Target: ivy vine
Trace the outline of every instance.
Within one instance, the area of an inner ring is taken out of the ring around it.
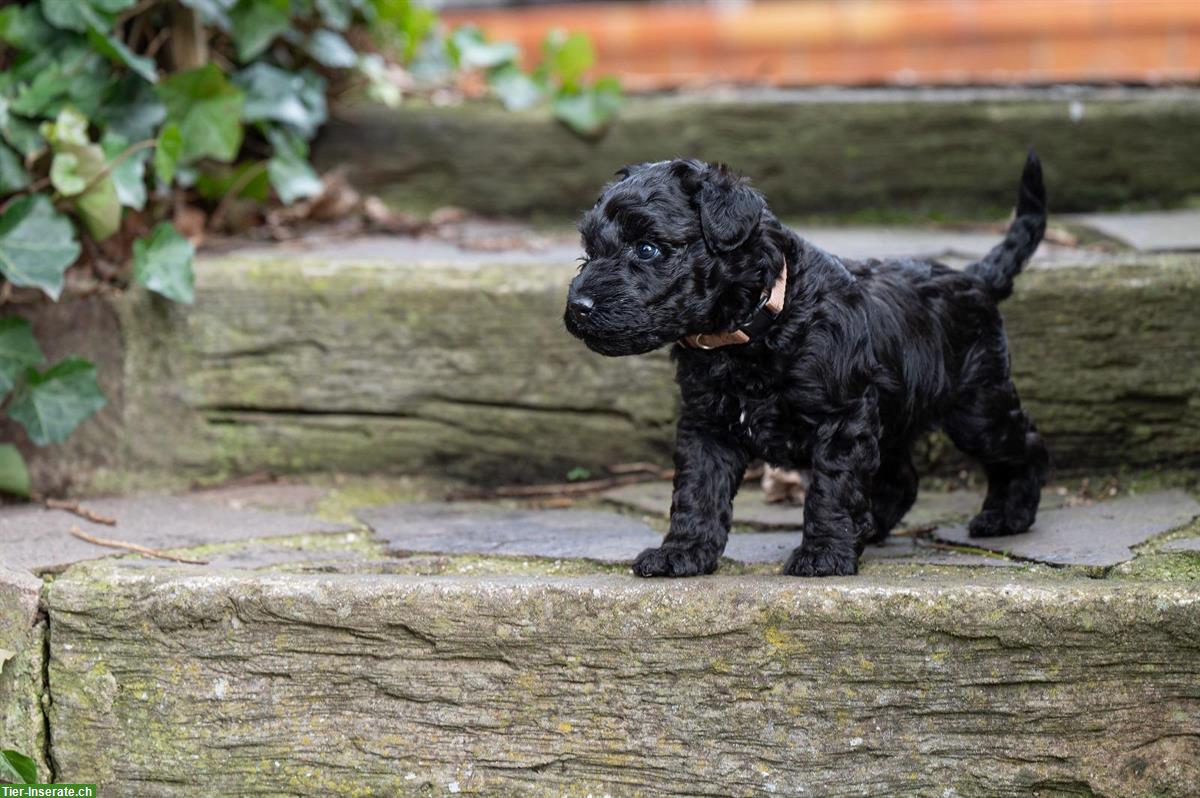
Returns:
[[[395,105],[410,92],[460,79],[463,74],[483,75],[492,95],[514,111],[547,102],[561,121],[583,136],[603,132],[621,105],[620,87],[613,79],[584,80],[596,60],[587,37],[554,33],[546,39],[542,61],[531,71],[522,70],[514,44],[489,42],[477,28],[465,27],[447,34],[432,11],[411,0],[33,0],[0,9],[0,306],[34,292],[56,301],[66,289],[69,269],[89,272],[95,281],[139,285],[173,302],[192,303],[194,246],[169,220],[181,194],[216,205],[232,196],[288,204],[319,195],[324,185],[309,162],[309,143],[326,119],[330,91],[361,87],[373,99]],[[0,316],[0,415],[19,423],[37,446],[62,443],[81,422],[106,405],[93,364],[74,356],[49,365],[27,321],[19,315]],[[14,445],[0,442],[0,492],[28,497],[31,482],[23,458]]]

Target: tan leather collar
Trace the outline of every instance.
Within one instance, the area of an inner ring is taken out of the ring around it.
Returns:
[[[734,330],[718,333],[703,333],[686,336],[680,339],[679,343],[688,348],[709,350],[731,345],[747,344],[751,339],[750,329],[759,327],[764,321],[768,323],[782,312],[786,295],[787,279],[787,264],[785,260],[776,280],[770,290],[764,289],[762,299],[749,320]],[[764,314],[768,317],[763,319]]]

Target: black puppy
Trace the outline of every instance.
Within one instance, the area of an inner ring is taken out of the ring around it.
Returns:
[[[1024,533],[1034,521],[1048,465],[1047,452],[1011,381],[1006,336],[997,303],[1010,295],[1015,277],[1033,253],[1045,232],[1045,194],[1040,163],[1031,151],[1022,176],[1015,219],[1002,243],[962,272],[935,262],[904,260],[852,262],[822,251],[779,223],[762,195],[724,168],[686,159],[624,168],[580,223],[586,259],[570,287],[565,323],[591,350],[611,356],[641,354],[672,342],[682,400],[677,436],[670,530],[661,547],[641,552],[632,567],[640,576],[689,576],[714,572],[727,541],[733,500],[749,462],[756,457],[778,466],[811,469],[801,543],[785,565],[785,573],[802,576],[853,575],[865,544],[882,540],[913,505],[919,483],[910,452],[917,437],[940,424],[959,448],[981,461],[988,477],[988,498],[969,526],[972,536]]]

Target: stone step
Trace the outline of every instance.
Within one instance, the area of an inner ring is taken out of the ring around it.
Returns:
[[[25,308],[50,359],[78,353],[98,361],[109,406],[61,446],[37,450],[13,424],[3,429],[30,455],[41,490],[97,491],[197,482],[259,472],[433,473],[474,482],[561,480],[577,465],[599,473],[610,464],[637,461],[669,463],[677,392],[666,350],[642,357],[611,359],[592,354],[563,330],[560,316],[577,246],[569,240],[492,253],[417,238],[314,241],[204,256],[197,263],[197,301],[193,307],[169,305],[143,292],[66,299],[57,305]],[[1103,254],[1047,244],[1005,307],[1017,388],[1047,439],[1061,474],[1087,470],[1200,465],[1200,314],[1200,256],[1189,254]],[[922,451],[923,469],[956,470],[963,466],[946,441],[937,438]],[[957,261],[992,244],[995,235],[959,235]],[[927,232],[907,239],[892,232],[887,247],[910,252],[932,246]]]
[[[1023,152],[1036,146],[1045,165],[1051,208],[1056,213],[1127,207],[1172,207],[1200,194],[1200,102],[1197,90],[1060,88],[1042,89],[901,89],[749,91],[629,99],[609,133],[593,140],[575,136],[543,110],[513,113],[483,103],[439,109],[408,102],[400,109],[346,108],[325,129],[314,154],[320,165],[347,169],[354,184],[406,209],[425,211],[450,204],[491,215],[572,219],[593,203],[601,187],[623,165],[682,156],[724,162],[753,179],[780,215],[862,214],[864,218],[919,216],[989,218],[1008,212]]]
[[[589,504],[547,511],[530,506],[408,503],[362,507],[361,495],[380,503],[410,487],[252,485],[186,495],[107,500],[89,505],[117,519],[109,528],[40,508],[0,508],[0,733],[60,781],[100,783],[102,795],[183,796],[202,788],[231,794],[436,795],[1049,795],[1188,796],[1200,778],[1200,502],[1180,491],[1142,493],[1050,511],[1034,529],[1044,538],[1034,560],[1070,548],[1077,563],[1136,539],[1119,567],[1050,567],[1027,561],[985,558],[980,549],[869,550],[858,577],[806,581],[777,575],[779,561],[726,560],[717,576],[686,580],[639,580],[628,574],[628,559],[656,536],[636,518]],[[76,521],[89,532],[207,562],[191,566],[124,555],[77,540],[63,530]],[[948,530],[966,506],[950,494],[928,493],[918,518],[942,517]],[[20,568],[5,564],[17,540],[39,541],[21,550]],[[798,542],[796,533],[738,532],[733,539],[775,536]],[[335,506],[341,521],[321,520],[305,511]],[[760,507],[752,501],[734,515],[753,519]]]
[[[59,779],[94,782],[125,796],[183,796],[200,789],[261,793],[396,796],[458,793],[480,795],[796,795],[1187,795],[1200,781],[1200,588],[1010,578],[846,579],[804,583],[784,577],[719,577],[687,582],[649,582],[618,575],[545,578],[294,575],[107,566],[80,567],[47,587],[51,750]]]

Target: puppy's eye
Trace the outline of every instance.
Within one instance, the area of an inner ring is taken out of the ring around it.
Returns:
[[[638,259],[645,261],[653,260],[661,256],[661,250],[655,245],[648,242],[640,242],[634,246],[634,251]]]

